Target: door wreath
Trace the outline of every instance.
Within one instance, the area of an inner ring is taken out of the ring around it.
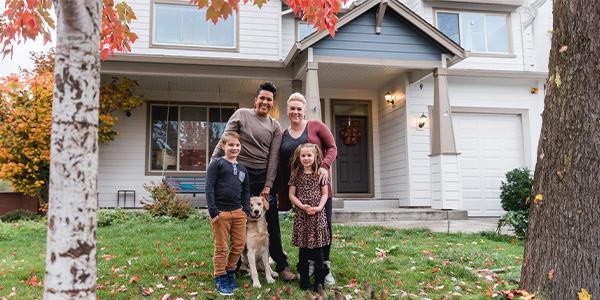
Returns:
[[[342,136],[344,144],[350,146],[357,144],[361,136],[361,134],[356,126],[349,125],[347,126],[341,132],[340,130],[340,135]]]

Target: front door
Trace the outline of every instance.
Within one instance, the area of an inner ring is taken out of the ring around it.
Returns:
[[[337,194],[352,194],[369,193],[369,186],[370,178],[368,160],[368,143],[367,118],[364,116],[347,116],[335,115],[336,132],[334,132],[336,139],[336,143],[338,151],[338,156],[336,160],[336,177],[337,181],[336,190]],[[356,141],[350,140],[347,141],[349,134],[355,135],[360,132],[360,136]],[[344,131],[345,136],[341,134]]]

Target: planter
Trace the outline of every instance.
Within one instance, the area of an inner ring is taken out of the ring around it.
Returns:
[[[24,210],[28,210],[33,212],[38,213],[39,203],[38,198],[32,196],[26,195],[20,192],[0,192],[0,216],[8,212],[21,209]]]

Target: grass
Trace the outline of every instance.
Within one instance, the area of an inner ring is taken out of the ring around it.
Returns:
[[[491,233],[473,234],[456,234],[432,233],[427,229],[397,230],[378,226],[362,227],[333,225],[334,237],[331,261],[337,289],[344,296],[349,294],[356,298],[355,290],[365,288],[365,281],[370,282],[376,295],[386,291],[387,297],[407,295],[413,299],[490,299],[491,292],[515,288],[520,275],[523,251],[523,242]],[[124,216],[107,220],[104,211],[98,219],[108,225],[98,228],[97,237],[98,264],[97,297],[101,299],[162,299],[164,294],[171,294],[166,299],[226,299],[215,293],[212,275],[213,241],[209,221],[196,214],[186,221],[169,218],[152,218],[142,213],[125,213],[116,211]],[[43,220],[14,223],[0,223],[0,300],[14,292],[18,299],[42,299],[43,286],[39,285],[44,276],[46,226]],[[238,284],[242,287],[233,295],[235,299],[265,299],[274,297],[276,288],[286,289],[292,286],[293,296],[284,291],[282,299],[306,299],[305,293],[299,290],[297,282],[288,283],[278,280],[273,284],[268,284],[261,273],[262,289],[253,288],[249,275],[238,278]],[[292,222],[286,219],[281,221],[282,236],[292,270],[296,271],[297,249],[290,246]],[[142,292],[150,287],[155,291],[149,296],[143,296]],[[35,274],[35,283],[30,282]]]

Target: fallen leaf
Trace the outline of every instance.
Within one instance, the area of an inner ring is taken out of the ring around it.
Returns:
[[[590,300],[591,298],[591,296],[585,289],[581,288],[581,292],[578,292],[579,300]]]

